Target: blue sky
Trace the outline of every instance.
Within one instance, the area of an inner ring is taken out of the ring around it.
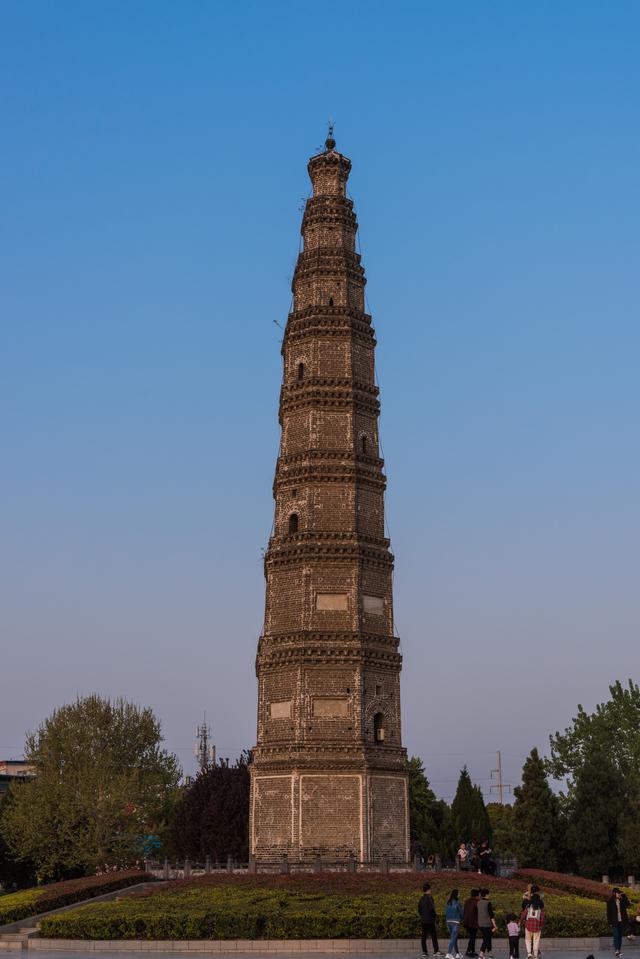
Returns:
[[[309,190],[306,166],[334,117],[337,144],[354,162],[350,186],[359,217],[369,305],[377,332],[389,529],[396,558],[395,605],[405,662],[403,693],[404,738],[411,753],[421,754],[438,795],[451,796],[462,763],[486,789],[496,750],[502,749],[506,779],[516,782],[526,752],[570,721],[578,701],[589,707],[606,697],[608,682],[637,674],[639,489],[638,402],[640,8],[634,2],[326,3],[4,2],[0,7],[0,277],[0,537],[0,626],[4,650],[0,704],[0,755],[19,754],[25,734],[59,703],[95,690],[152,705],[161,717],[168,744],[190,769],[195,725],[206,708],[221,755],[234,755],[255,740],[254,660],[264,596],[261,556],[272,524],[271,485],[278,441],[279,341],[290,303],[289,281],[298,251],[300,207]]]

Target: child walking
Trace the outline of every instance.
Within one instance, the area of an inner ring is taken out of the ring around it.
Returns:
[[[509,959],[519,959],[519,946],[520,926],[516,916],[513,912],[507,914],[506,918],[507,922],[507,928],[509,944]]]

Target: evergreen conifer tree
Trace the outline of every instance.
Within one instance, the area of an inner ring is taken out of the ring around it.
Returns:
[[[617,870],[621,865],[618,841],[618,821],[625,808],[625,797],[619,775],[609,754],[600,750],[589,750],[573,782],[568,801],[569,817],[567,840],[580,874],[594,879]]]
[[[474,837],[479,842],[487,838],[491,842],[492,834],[491,825],[480,788],[473,784],[465,765],[460,773],[456,794],[451,807],[451,822],[456,842],[463,840],[467,841]]]
[[[409,801],[410,835],[413,850],[418,850],[418,844],[425,858],[439,850],[439,838],[437,821],[440,813],[439,804],[430,786],[424,770],[423,761],[418,757],[411,757],[408,762],[409,784]]]
[[[515,857],[515,836],[514,809],[513,805],[503,804],[492,802],[486,805],[493,832],[492,843],[498,855],[502,857]]]
[[[514,789],[515,800],[513,813],[514,819],[514,843],[516,856],[520,866],[553,870],[558,867],[558,848],[560,833],[559,802],[548,784],[543,759],[539,756],[537,748],[533,748],[523,767],[522,784]]]

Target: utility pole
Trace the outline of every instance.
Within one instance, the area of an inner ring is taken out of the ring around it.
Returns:
[[[216,760],[216,751],[215,746],[211,741],[212,734],[211,727],[206,724],[206,712],[205,710],[203,724],[196,727],[196,739],[195,754],[199,765],[200,771],[206,770],[210,765],[214,765]]]
[[[497,754],[497,768],[490,771],[490,774],[492,781],[495,774],[497,776],[497,780],[496,784],[490,786],[490,793],[492,793],[494,789],[497,789],[499,798],[499,802],[502,806],[504,803],[504,790],[511,791],[511,784],[507,784],[503,782],[502,771],[501,753],[498,749]]]

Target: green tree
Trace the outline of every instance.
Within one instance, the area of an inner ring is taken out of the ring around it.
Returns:
[[[120,699],[113,701],[92,695],[56,710],[26,741],[25,758],[36,770],[35,779],[12,786],[10,800],[3,812],[0,830],[11,855],[18,860],[33,862],[41,878],[48,879],[86,873],[105,865],[128,866],[141,857],[140,837],[162,830],[181,773],[176,759],[161,748],[162,737],[159,723],[150,709],[144,709]]]
[[[7,888],[14,884],[19,887],[28,886],[35,884],[35,870],[32,862],[16,862],[10,853],[3,838],[0,833],[0,884]],[[0,796],[0,824],[3,813],[11,799],[9,795]]]
[[[492,843],[497,854],[502,857],[515,857],[515,834],[513,810],[513,805],[494,802],[486,805],[492,832]]]
[[[522,784],[514,789],[515,801],[513,809],[515,850],[516,856],[521,866],[553,870],[557,869],[559,860],[558,847],[561,833],[559,803],[548,783],[543,759],[539,756],[538,749],[534,748],[524,763],[522,775]]]
[[[422,760],[418,757],[411,757],[408,762],[409,786],[409,802],[410,836],[412,844],[418,843],[425,856],[440,850],[439,820],[442,823],[443,815],[441,806],[430,787],[425,772]]]
[[[637,770],[630,782],[625,810],[620,814],[617,826],[618,850],[626,875],[640,875],[640,774]]]
[[[621,776],[626,777],[631,771],[640,769],[640,686],[629,679],[626,687],[619,681],[610,686],[610,698],[607,702],[597,705],[595,711],[589,715],[580,704],[572,725],[550,737],[551,754],[546,763],[548,771],[556,780],[567,776],[571,780],[581,767],[588,752],[599,750],[606,752]]]
[[[457,838],[452,820],[451,807],[443,800],[437,800],[434,815],[437,827],[438,841],[438,850],[443,860],[453,860],[457,847]]]
[[[567,840],[580,874],[594,878],[617,871],[621,865],[618,844],[617,828],[619,819],[624,810],[624,793],[619,774],[609,754],[599,749],[590,749],[576,773],[567,802],[568,819]]]
[[[179,856],[203,861],[208,856],[217,861],[224,861],[230,856],[238,861],[247,862],[249,854],[248,832],[250,784],[248,768],[249,753],[245,752],[232,767],[224,763],[211,765],[200,772],[197,776],[183,791],[182,796],[175,809],[171,827],[171,846]]]
[[[591,876],[619,868],[631,857],[633,843],[629,825],[633,817],[634,779],[640,766],[640,686],[629,679],[625,687],[619,680],[609,687],[610,698],[597,706],[593,713],[588,713],[580,704],[572,725],[550,737],[551,754],[546,763],[548,770],[555,779],[566,778],[566,796],[561,795],[562,806],[568,819],[567,844],[579,870]],[[624,833],[624,839],[617,834],[620,827]]]
[[[492,840],[492,834],[491,825],[484,802],[481,789],[473,784],[466,767],[461,770],[456,793],[451,808],[451,821],[452,829],[455,835],[455,842],[475,838],[479,842],[485,839]]]

